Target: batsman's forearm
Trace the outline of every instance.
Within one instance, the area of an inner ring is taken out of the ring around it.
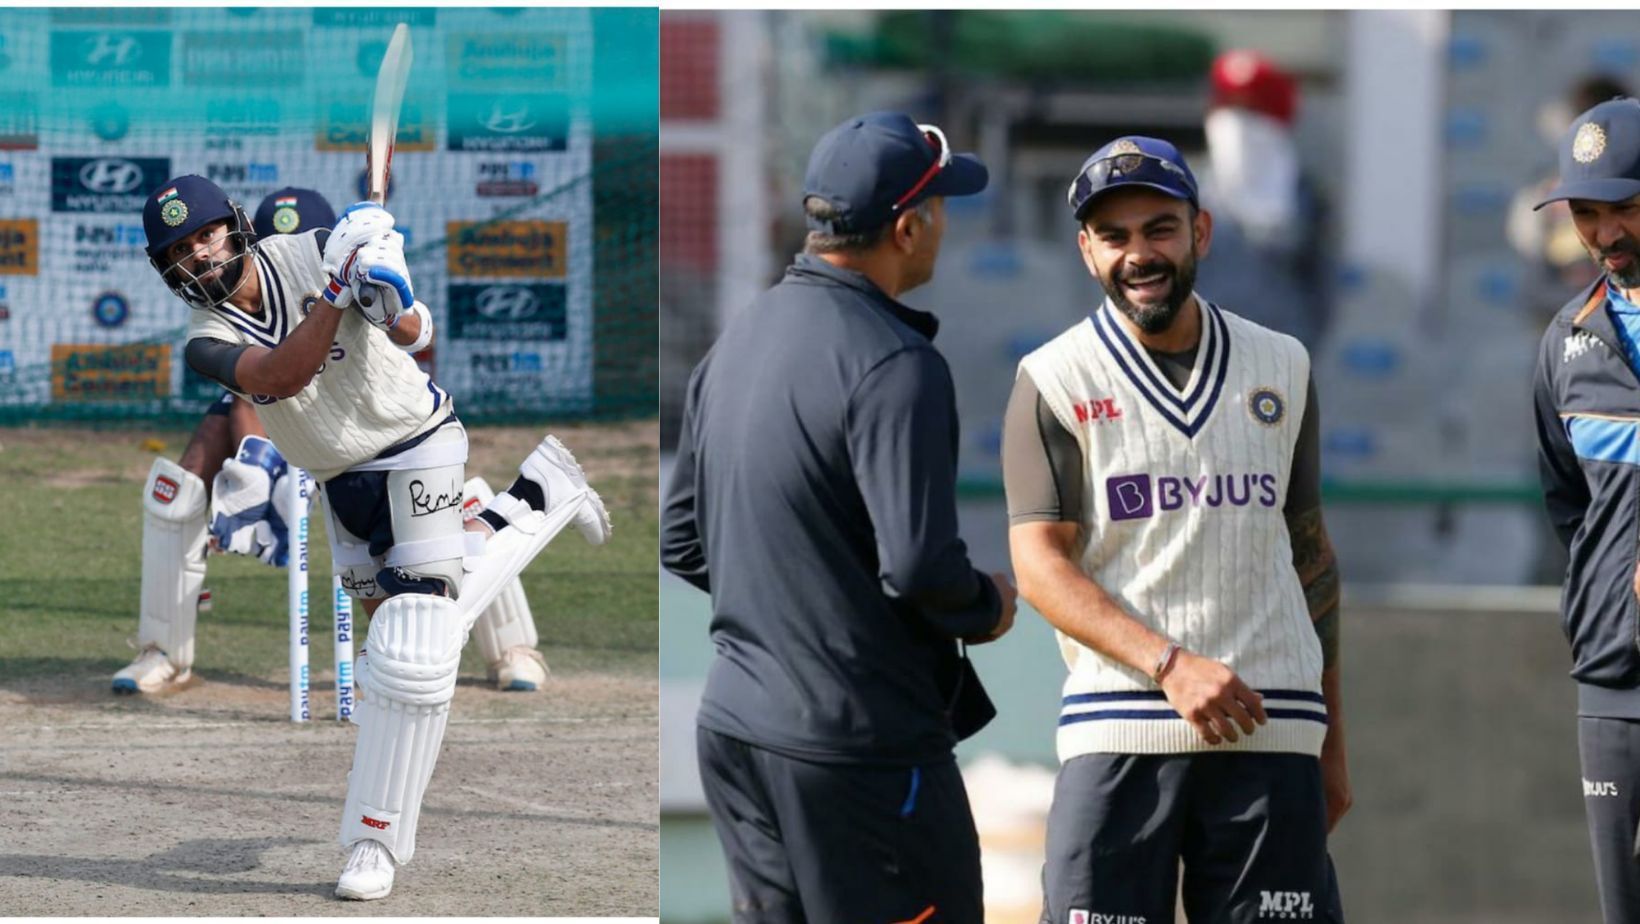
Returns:
[[[235,367],[235,375],[241,386],[248,393],[284,397],[293,396],[307,386],[327,359],[343,313],[320,300],[301,323],[287,337],[271,350],[251,349],[242,354]]]
[[[418,312],[407,309],[399,315],[397,323],[391,328],[387,330],[387,335],[392,342],[400,346],[406,346],[414,343],[420,335],[422,327],[422,319]]]

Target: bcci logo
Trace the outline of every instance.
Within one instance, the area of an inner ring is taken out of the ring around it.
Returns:
[[[1256,388],[1251,394],[1248,401],[1249,411],[1256,420],[1267,426],[1275,426],[1284,418],[1285,404],[1279,392],[1272,388]]]
[[[1590,164],[1602,155],[1606,147],[1606,135],[1601,126],[1593,122],[1588,122],[1580,126],[1575,135],[1572,146],[1572,155],[1575,161],[1581,164]]]

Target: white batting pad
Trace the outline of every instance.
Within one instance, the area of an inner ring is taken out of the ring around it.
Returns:
[[[144,517],[140,611],[138,635],[140,645],[157,645],[179,670],[187,670],[192,664],[198,600],[205,574],[206,520],[207,492],[202,479],[168,459],[156,457],[143,490]]]
[[[469,559],[458,605],[471,625],[508,587],[545,546],[574,519],[590,489],[583,488],[571,496],[553,499],[552,509],[546,513],[535,511],[507,494],[498,495],[489,509],[496,510],[505,501],[511,501],[501,513],[510,524],[486,541],[482,555]]]
[[[520,581],[515,577],[479,616],[473,628],[473,639],[481,656],[488,665],[493,665],[507,648],[515,646],[537,647],[539,640],[532,613]],[[494,493],[482,476],[469,478],[464,487],[463,519],[471,520],[494,499]]]
[[[412,859],[421,804],[441,746],[466,631],[465,620],[453,601],[437,595],[401,595],[385,601],[373,616],[364,645],[368,667],[358,689],[359,708],[355,712],[359,729],[339,838],[344,849],[366,838],[381,842],[401,865]]]

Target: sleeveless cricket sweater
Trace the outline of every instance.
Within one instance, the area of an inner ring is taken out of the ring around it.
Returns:
[[[248,394],[268,435],[290,463],[305,468],[321,483],[401,442],[431,430],[452,412],[453,400],[424,373],[411,356],[395,346],[383,331],[371,326],[358,311],[349,308],[341,320],[328,358],[317,375],[296,395],[282,399]],[[228,304],[193,313],[188,335],[272,348],[292,332],[310,310],[336,310],[316,302],[326,280],[314,232],[265,238],[255,246],[255,264],[263,289],[263,313],[251,316]]]
[[[1321,688],[1322,652],[1296,572],[1283,510],[1296,438],[1304,410],[1309,362],[1304,348],[1295,339],[1254,325],[1199,298],[1203,331],[1192,376],[1183,389],[1175,389],[1107,302],[1089,318],[1027,356],[1020,362],[1059,421],[1080,443],[1085,464],[1081,569],[1135,619],[1196,654],[1223,662],[1263,696],[1270,723],[1233,743],[1210,746],[1175,712],[1147,675],[1116,662],[1060,633],[1059,647],[1068,669],[1056,743],[1061,761],[1089,753],[1173,753],[1232,750],[1319,754],[1327,725]]]

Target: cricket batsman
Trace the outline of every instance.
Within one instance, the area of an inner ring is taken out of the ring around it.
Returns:
[[[285,495],[276,486],[289,473],[286,461],[260,424],[252,403],[225,389],[221,398],[212,404],[178,461],[155,459],[144,492],[144,539],[138,634],[139,654],[114,676],[112,687],[116,694],[154,694],[190,683],[196,625],[207,564],[207,549],[249,555],[275,567],[285,567],[290,549],[286,525],[296,512],[278,508]],[[475,641],[487,666],[489,679],[501,690],[530,691],[543,688],[547,670],[531,610],[521,584],[514,580],[475,624]],[[288,186],[265,197],[254,214],[252,246],[282,234],[328,233],[335,223],[335,212],[319,192]],[[488,484],[476,475],[463,487],[469,519],[494,496]]]
[[[170,289],[193,309],[184,357],[193,369],[254,403],[259,421],[288,463],[309,470],[324,494],[334,568],[372,620],[355,665],[358,732],[339,838],[349,855],[335,892],[341,898],[370,900],[390,894],[396,866],[412,859],[421,803],[441,745],[463,644],[475,620],[559,530],[571,523],[594,545],[609,535],[608,515],[567,449],[549,435],[525,461],[518,481],[464,527],[462,506],[467,437],[449,396],[411,358],[433,340],[432,313],[415,298],[400,236],[387,209],[367,201],[345,209],[333,229],[256,240],[245,212],[212,182],[192,175],[175,178],[151,193],[142,212],[150,259]]]

